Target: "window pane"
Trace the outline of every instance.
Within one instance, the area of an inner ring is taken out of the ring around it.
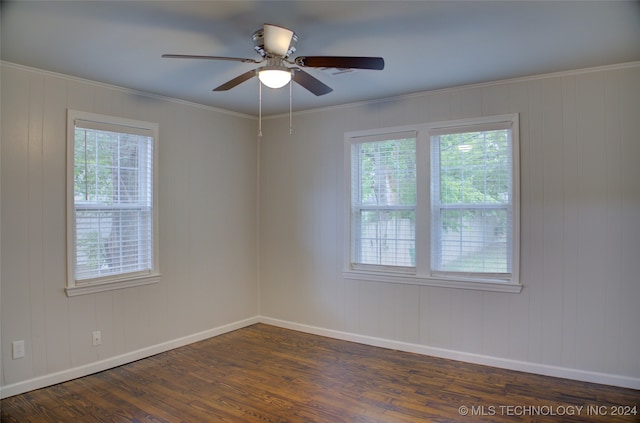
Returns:
[[[512,205],[511,144],[510,129],[450,133],[432,137],[432,269],[438,271],[477,273],[511,273],[511,215]]]
[[[74,193],[76,246],[75,257],[75,277],[76,281],[143,271],[149,271],[153,268],[152,183],[153,137],[94,129],[76,128],[74,151]]]
[[[415,206],[416,194],[415,139],[401,139],[388,141],[354,144],[352,155],[353,160],[352,167],[352,180],[353,184],[352,197],[353,203],[359,205],[398,206],[404,205]]]
[[[415,221],[416,181],[415,138],[358,143],[352,145],[352,252],[352,262],[362,264],[402,266],[415,266]]]
[[[362,264],[405,266],[415,266],[415,211],[382,211],[362,211],[356,219],[359,224],[358,230],[359,234],[357,258],[356,262]]]
[[[443,209],[441,213],[440,225],[438,229],[440,246],[435,268],[442,271],[461,272],[506,273],[510,271],[508,258],[509,248],[506,210],[472,209],[453,210]]]
[[[76,280],[82,280],[124,273],[150,270],[152,260],[151,235],[150,230],[151,210],[76,210]]]
[[[510,202],[511,158],[508,130],[465,133],[443,135],[439,137],[440,177],[441,204],[504,204]]]

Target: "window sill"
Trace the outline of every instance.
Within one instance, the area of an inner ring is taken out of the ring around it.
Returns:
[[[496,280],[469,280],[459,279],[437,278],[386,272],[357,271],[351,270],[347,270],[342,272],[344,279],[393,283],[429,286],[487,291],[513,293],[521,293],[523,286],[520,284],[511,282]]]
[[[161,280],[161,274],[153,274],[140,277],[126,279],[105,281],[98,283],[93,283],[65,288],[66,296],[71,297],[107,291],[133,287],[157,283]]]

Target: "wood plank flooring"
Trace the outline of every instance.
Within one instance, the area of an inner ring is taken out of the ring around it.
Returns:
[[[640,422],[640,391],[534,375],[362,345],[293,331],[262,324],[258,324],[100,373],[2,400],[1,411],[2,422],[261,422],[512,422],[523,421],[552,422]]]

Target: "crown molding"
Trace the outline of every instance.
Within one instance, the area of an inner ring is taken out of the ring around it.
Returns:
[[[489,87],[498,85],[527,82],[542,80],[552,78],[572,76],[583,74],[616,70],[631,68],[640,67],[640,61],[607,65],[548,73],[479,83],[458,86],[454,86],[431,90],[376,99],[319,108],[309,109],[293,112],[293,115],[300,115],[337,110],[355,107],[378,104],[393,101],[400,101],[424,96],[471,89]],[[275,115],[263,116],[262,119],[265,120],[289,117],[289,113],[283,113]]]
[[[241,113],[188,101],[175,98],[133,89],[96,81],[69,75],[27,66],[5,61],[0,61],[1,66],[31,72],[75,82],[118,91],[123,93],[132,94],[152,99],[166,101],[182,105],[189,106],[211,111],[253,120],[257,120],[256,116]]]

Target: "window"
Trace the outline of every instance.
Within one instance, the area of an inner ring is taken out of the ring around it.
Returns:
[[[155,175],[157,132],[157,124],[68,110],[68,180],[67,184],[68,220],[68,278],[66,291],[68,296],[157,282],[159,279],[156,192]]]
[[[347,188],[350,201],[348,255],[345,277],[352,278],[514,292],[522,290],[518,278],[519,245],[518,172],[518,116],[514,114],[420,125],[376,131],[353,132],[345,135],[350,181]]]
[[[508,278],[511,272],[512,182],[511,130],[507,125],[491,124],[484,127],[453,127],[431,132],[430,136],[431,150],[431,272],[455,273],[485,277]]]
[[[357,265],[380,265],[402,267],[415,267],[415,217],[416,194],[415,133],[383,137],[377,141],[367,137],[351,144],[352,169],[352,225],[353,237],[352,264]]]

